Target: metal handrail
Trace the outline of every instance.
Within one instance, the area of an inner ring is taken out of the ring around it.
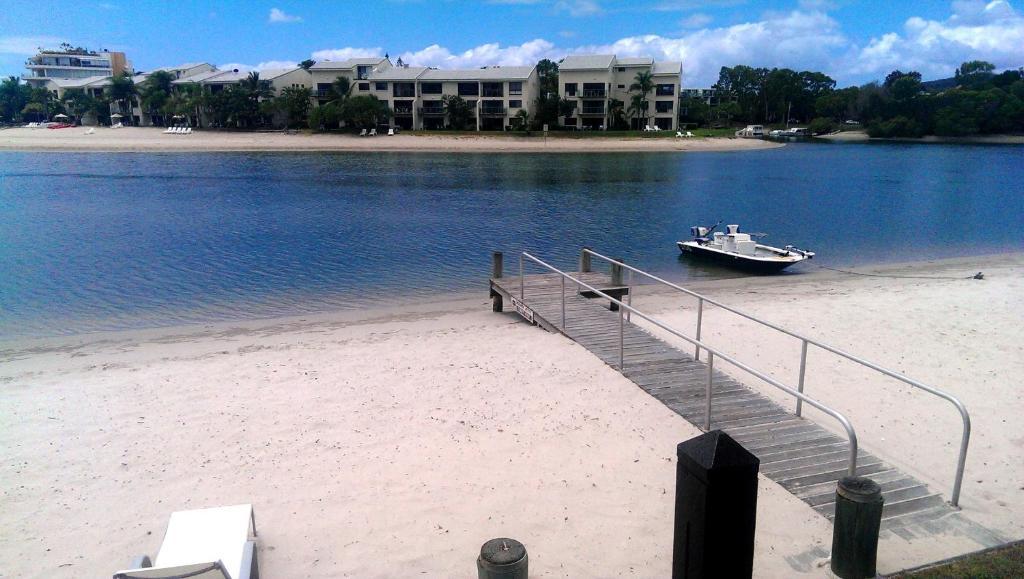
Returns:
[[[567,279],[618,306],[620,321],[620,372],[622,368],[623,357],[622,326],[623,311],[627,311],[684,340],[707,351],[709,355],[705,415],[705,430],[709,430],[712,403],[711,386],[714,356],[716,356],[740,369],[833,417],[840,423],[846,432],[849,442],[848,474],[855,477],[858,451],[858,446],[856,433],[850,421],[841,413],[803,394],[748,366],[719,350],[687,336],[618,299],[617,299],[526,252],[521,252],[519,261],[520,271],[520,300],[525,298],[525,288],[524,257],[561,276],[563,280]],[[563,310],[565,294],[563,290]],[[565,328],[563,317],[563,329]]]
[[[951,403],[960,414],[963,424],[960,450],[957,462],[957,469],[950,503],[953,507],[958,505],[971,431],[971,420],[965,405],[953,395],[878,365],[835,347],[789,330],[740,310],[636,268],[585,247],[582,251],[608,262],[630,270],[657,282],[699,299],[698,306],[696,338],[700,340],[703,305],[706,302],[790,336],[802,340],[798,390],[803,393],[804,387],[808,343],[820,348],[944,399]],[[796,415],[801,416],[801,401],[797,401]],[[699,358],[700,349],[704,346],[697,346],[694,358]]]

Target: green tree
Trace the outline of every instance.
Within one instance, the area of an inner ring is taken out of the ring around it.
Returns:
[[[629,91],[634,94],[633,96],[639,97],[640,106],[635,109],[643,116],[644,125],[647,121],[648,101],[647,96],[654,88],[653,74],[649,71],[641,71],[636,74],[633,82],[629,87]],[[631,97],[631,109],[633,109],[633,97]]]
[[[23,84],[16,76],[11,76],[0,82],[0,120],[7,122],[13,122],[21,117],[22,111],[27,104],[31,101],[32,95],[31,89],[27,84]]]
[[[78,121],[80,124],[84,116],[91,114],[98,114],[101,104],[97,99],[88,94],[82,89],[67,89],[61,100],[67,113],[71,116],[73,121]]]
[[[529,126],[530,116],[527,110],[521,108],[512,119],[512,125],[518,130],[523,131],[527,130]]]
[[[175,77],[167,71],[158,70],[150,74],[139,88],[139,98],[142,109],[152,117],[164,114],[172,93],[172,83]],[[162,121],[154,124],[163,124]]]
[[[122,119],[122,123],[131,125],[133,102],[138,93],[138,90],[131,76],[128,72],[124,72],[119,75],[112,77],[109,85],[106,90],[109,98],[113,103],[117,105],[118,112],[123,115]]]
[[[457,130],[464,130],[469,123],[471,117],[472,111],[468,102],[458,95],[443,95],[442,101],[448,120],[449,126]]]
[[[267,105],[264,110],[268,116],[279,115],[283,116],[285,125],[290,128],[296,128],[307,125],[312,96],[312,90],[305,87],[285,87],[278,97],[264,101]]]
[[[919,83],[923,80],[920,72],[912,71],[905,73],[899,70],[894,70],[885,77],[883,84],[884,87],[889,88],[897,81],[904,78],[910,78],[915,79]]]
[[[623,130],[628,129],[628,123],[626,120],[625,104],[622,100],[611,98],[608,104],[609,128],[613,130]]]
[[[539,95],[534,103],[534,112],[533,123],[535,128],[539,129],[545,124],[552,126],[557,125],[559,114],[559,73],[558,64],[548,59],[543,59],[537,63],[537,70],[539,82]]]
[[[353,86],[349,78],[344,76],[339,76],[331,83],[331,102],[335,102],[339,107],[350,96]]]
[[[351,126],[358,128],[374,128],[379,124],[392,116],[392,112],[385,101],[380,101],[375,95],[361,96],[347,98],[340,108],[339,115],[341,119]]]
[[[639,128],[641,118],[646,118],[647,114],[646,108],[647,106],[647,101],[642,94],[637,93],[630,96],[630,103],[627,110],[628,115],[634,119],[634,128]]]
[[[327,130],[329,128],[337,128],[341,120],[339,106],[333,103],[328,103],[314,108],[310,111],[308,123],[311,129],[320,132]]]
[[[307,59],[299,63],[299,66],[305,70],[309,70],[312,66],[316,64],[316,61],[311,59]]]

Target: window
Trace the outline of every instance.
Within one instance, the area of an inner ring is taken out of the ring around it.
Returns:
[[[479,96],[479,85],[475,82],[459,82],[458,85],[458,96]]]
[[[617,71],[620,72],[626,72],[626,68],[624,67],[618,67]]]
[[[509,82],[509,95],[522,95],[522,88],[523,82]]]
[[[626,88],[624,84],[618,84],[617,87],[619,89],[624,89]]]
[[[386,91],[388,87],[387,86],[387,82],[376,82],[375,85],[375,90],[378,91]]]
[[[485,97],[502,97],[504,94],[504,90],[503,83],[499,82],[486,82],[482,83],[483,95]]]
[[[577,83],[565,83],[565,94],[568,96],[575,96],[577,91]]]
[[[522,108],[522,100],[510,100],[509,103],[509,108]]]
[[[565,119],[563,124],[568,127],[575,127],[577,124],[577,119],[575,118],[565,118]]]
[[[582,92],[584,98],[602,98],[606,96],[605,84],[601,83],[583,83]]]
[[[407,82],[392,82],[392,95],[395,97],[405,97],[403,98],[415,97],[415,84]]]
[[[675,93],[674,88],[676,87],[672,84],[658,84],[656,87],[656,96],[673,96]]]
[[[421,93],[425,95],[428,94],[442,94],[442,83],[421,83]]]
[[[370,83],[366,82],[362,82],[358,83],[358,90],[363,91],[369,91],[369,89]]]
[[[667,113],[673,110],[673,101],[656,101],[656,112],[661,113]]]

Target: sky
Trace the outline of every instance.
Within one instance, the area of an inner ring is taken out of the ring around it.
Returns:
[[[534,64],[543,57],[558,60],[572,53],[608,53],[683,61],[683,86],[702,87],[714,84],[721,66],[745,65],[823,71],[844,86],[881,79],[892,70],[918,70],[927,79],[949,77],[961,62],[978,59],[993,62],[999,69],[1024,67],[1024,10],[1009,0],[485,0],[346,0],[301,2],[290,0],[105,0],[48,4],[32,0],[4,0],[0,16],[0,75],[22,75],[25,59],[41,47],[56,48],[62,41],[95,49],[122,50],[138,71],[188,62],[207,62],[222,68],[280,68],[307,59],[338,60],[354,56],[389,56],[416,65],[446,68]]]

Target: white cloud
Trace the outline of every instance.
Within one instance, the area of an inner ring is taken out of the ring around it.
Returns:
[[[298,62],[287,60],[271,60],[258,63],[254,65],[242,63],[228,63],[217,65],[218,70],[227,71],[227,70],[252,71],[261,71],[271,69],[279,69],[294,68],[298,66]]]
[[[597,0],[558,0],[554,5],[556,10],[568,13],[571,17],[581,17],[598,15],[605,12]]]
[[[384,55],[384,50],[380,47],[344,47],[346,48],[324,49],[316,51],[311,54],[311,58],[317,61],[340,61],[352,58],[379,57]]]
[[[418,51],[404,53],[400,55],[403,61],[412,65],[445,68],[476,68],[489,65],[532,65],[544,58],[561,58],[565,54],[555,49],[555,45],[545,39],[536,39],[521,44],[502,48],[498,43],[484,44],[459,53],[453,53],[447,48],[435,44]]]
[[[689,29],[706,27],[712,21],[712,17],[706,14],[700,13],[696,13],[682,19],[680,23],[683,28]]]
[[[277,8],[271,8],[268,18],[268,23],[288,23],[301,22],[303,17],[288,14]]]
[[[237,70],[242,71],[248,71],[255,70],[255,66],[247,64],[241,63],[227,63],[223,64],[220,64],[216,66],[217,69],[223,71]]]
[[[927,77],[949,76],[960,63],[970,60],[984,60],[992,62],[997,68],[1016,67],[1024,63],[1024,16],[1004,0],[995,0],[990,2],[970,1],[952,2],[953,12],[945,21],[928,20],[918,17],[910,17],[905,23],[903,33],[891,32],[872,39],[851,57],[850,72],[859,75],[882,75],[896,68],[917,70]]]
[[[976,59],[989,60],[1001,68],[1020,66],[1024,61],[1024,17],[1005,0],[981,1],[964,0],[953,3],[951,15],[943,22],[910,17],[901,32],[884,33],[862,46],[844,32],[839,22],[821,10],[796,9],[785,13],[767,13],[757,20],[727,26],[707,27],[708,21],[701,25],[699,12],[683,20],[698,28],[675,36],[641,35],[622,38],[611,43],[581,46],[560,46],[541,38],[510,46],[490,43],[459,51],[437,44],[391,56],[414,65],[448,68],[475,68],[492,65],[531,65],[544,58],[558,60],[568,54],[591,53],[613,53],[622,56],[652,56],[657,59],[682,61],[685,86],[706,86],[714,83],[722,66],[746,65],[822,71],[837,79],[842,85],[880,79],[893,69],[918,70],[927,78],[949,77],[961,62]],[[354,57],[384,55],[381,48],[348,48],[315,51],[311,57],[317,60],[341,60]],[[679,7],[691,5],[687,0],[676,0],[671,6]]]
[[[47,36],[12,36],[8,37],[0,37],[0,54],[33,55],[37,53],[39,47],[55,49],[65,40],[59,38]]]

